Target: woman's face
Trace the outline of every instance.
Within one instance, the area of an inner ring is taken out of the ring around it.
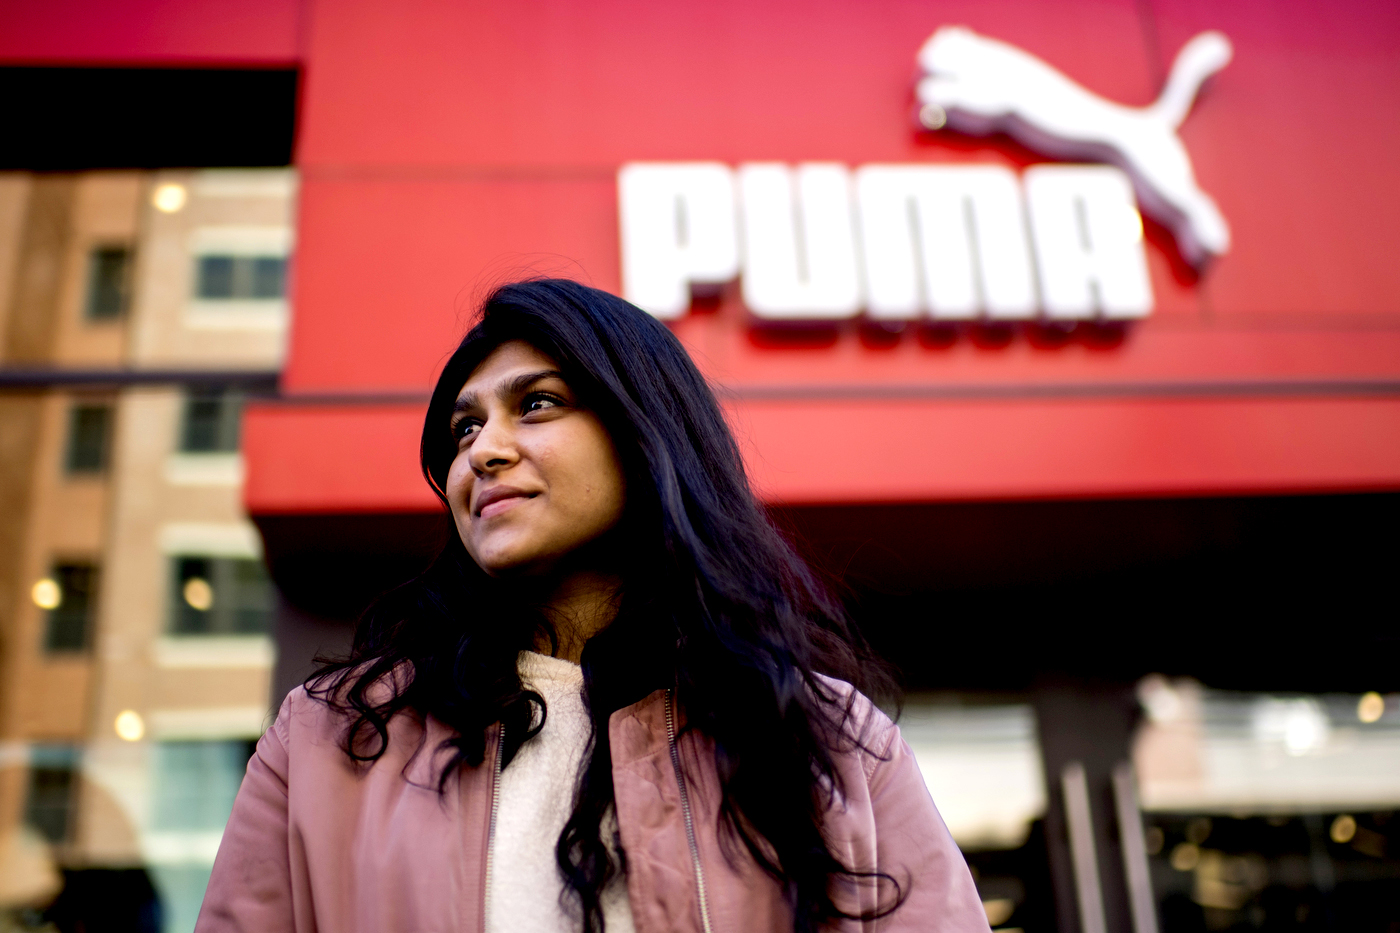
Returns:
[[[626,496],[622,468],[611,439],[596,415],[581,406],[553,360],[522,340],[503,343],[476,368],[460,390],[451,423],[458,450],[448,474],[446,490],[455,524],[468,553],[490,575],[547,573],[565,556],[602,536],[620,521]]]

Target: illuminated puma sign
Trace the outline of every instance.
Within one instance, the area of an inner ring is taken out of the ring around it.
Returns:
[[[1148,210],[1174,230],[1186,256],[1196,262],[1228,248],[1228,229],[1213,202],[1196,186],[1189,160],[1174,131],[1203,79],[1229,59],[1229,44],[1215,32],[1197,37],[1182,50],[1161,99],[1149,108],[1127,108],[1096,97],[1027,53],[964,30],[944,28],[933,35],[919,55],[928,74],[917,90],[925,108],[960,130],[985,133],[1004,129],[1048,155],[1111,163],[1035,165],[1021,173],[993,165],[872,165],[749,163],[735,168],[716,162],[626,164],[618,177],[624,296],[661,319],[684,316],[694,291],[740,278],[744,303],[757,318],[780,321],[840,320],[864,315],[878,321],[948,320],[1125,319],[1145,317],[1153,307],[1134,187]]]
[[[937,124],[941,114],[951,128],[980,136],[1003,130],[1034,150],[1055,158],[1113,163],[1126,170],[1134,180],[1143,209],[1174,231],[1182,255],[1197,265],[1229,248],[1229,229],[1213,200],[1197,185],[1188,152],[1175,132],[1189,111],[1203,81],[1230,62],[1232,47],[1224,35],[1210,30],[1194,37],[1179,51],[1159,100],[1146,107],[1127,107],[1095,95],[1044,62],[1018,48],[959,27],[943,27],[925,43],[917,59],[927,75],[918,85],[918,96],[928,109],[925,123]]]

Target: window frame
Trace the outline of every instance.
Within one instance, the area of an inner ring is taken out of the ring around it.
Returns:
[[[68,743],[39,743],[30,747],[22,813],[22,821],[54,845],[63,845],[72,842],[76,827],[78,786],[81,775],[81,751],[78,746]],[[62,791],[63,799],[58,807],[38,802],[40,776],[44,774],[63,774],[67,777]],[[44,818],[35,814],[60,813],[61,825],[56,832],[51,831]]]
[[[287,301],[289,256],[268,252],[242,252],[209,250],[193,254],[194,266],[192,299],[202,303],[218,304],[251,302],[261,304]],[[227,263],[227,282],[218,282],[227,288],[209,289],[210,277],[207,273],[215,263]],[[264,280],[276,282],[276,293],[262,293],[260,285]]]
[[[216,455],[236,453],[241,449],[241,432],[242,412],[246,399],[246,392],[234,386],[218,386],[214,387],[191,387],[186,389],[183,398],[179,431],[176,447],[177,453],[184,455]],[[193,411],[197,405],[212,403],[217,404],[218,410],[213,419],[213,446],[198,446],[192,442],[193,422]]]
[[[135,258],[135,250],[130,242],[99,242],[92,245],[88,251],[83,317],[89,324],[104,324],[120,322],[126,317],[130,309],[131,291]],[[101,306],[101,291],[104,280],[102,258],[110,254],[121,254],[119,280],[116,284],[116,310],[107,310]]]
[[[90,478],[104,475],[109,469],[116,414],[115,406],[111,401],[77,399],[70,402],[66,419],[63,470],[66,476],[74,478]],[[101,436],[94,457],[89,460],[84,454],[92,452],[86,449],[84,439],[80,437],[80,419],[84,412],[102,412]]]
[[[178,638],[226,637],[265,637],[271,635],[276,611],[275,589],[264,560],[258,557],[202,553],[176,553],[167,555],[168,593],[165,635]],[[184,593],[189,581],[197,577],[203,579],[212,590],[213,603],[209,609],[202,611],[191,604]],[[257,566],[256,579],[249,581],[240,571]],[[244,625],[244,613],[258,616],[260,621],[254,625]],[[194,565],[204,563],[203,573],[199,573]]]
[[[45,610],[44,625],[42,633],[42,649],[45,656],[64,655],[82,655],[90,653],[93,646],[101,581],[101,568],[96,560],[81,558],[55,560],[51,565],[50,576],[60,587],[60,604],[52,609]],[[55,638],[60,626],[68,620],[63,617],[64,606],[70,591],[82,593],[84,601],[81,618],[78,622],[79,638],[72,644],[66,639]],[[85,570],[87,578],[84,589],[70,588],[68,578],[74,575],[64,571]]]

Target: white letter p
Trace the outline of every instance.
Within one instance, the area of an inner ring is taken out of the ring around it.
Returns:
[[[691,163],[629,163],[619,170],[618,181],[623,297],[660,319],[683,317],[690,305],[692,284],[717,284],[732,280],[738,273],[737,227],[733,171],[723,163],[699,162]]]

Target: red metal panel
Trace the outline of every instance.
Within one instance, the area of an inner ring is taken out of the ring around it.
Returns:
[[[1400,308],[1400,264],[1392,259],[1400,241],[1400,181],[1392,156],[1400,146],[1400,68],[1400,5],[1379,0],[1320,5],[1304,0],[1245,0],[1226,4],[1185,0],[1152,0],[1162,49],[1168,56],[1196,32],[1207,27],[1222,29],[1235,44],[1235,60],[1215,78],[1180,129],[1204,188],[1215,196],[1234,229],[1234,249],[1209,274],[1201,290],[1215,320],[1238,320],[1262,327],[1277,325],[1282,317],[1344,325],[1379,314],[1392,322]]]
[[[430,386],[442,362],[465,331],[470,312],[492,284],[529,274],[564,274],[616,292],[619,280],[614,185],[609,174],[537,179],[502,177],[434,178],[308,178],[302,186],[292,351],[284,382],[289,391],[419,389]]]
[[[12,64],[204,64],[223,63],[292,64],[298,57],[299,0],[124,0],[119,4],[106,0],[3,0],[0,4],[0,61]]]
[[[958,0],[934,5],[899,0],[716,0],[664,3],[641,0],[535,0],[525,3],[328,0],[314,5],[300,162],[305,166],[592,167],[613,171],[621,161],[636,159],[903,159],[935,154],[936,147],[912,133],[909,110],[916,51],[938,25],[958,22],[1012,41],[1065,67],[1081,81],[1120,101],[1145,104],[1155,91],[1133,0],[1076,0],[1068,2]]]
[[[413,406],[312,406],[250,405],[246,412],[242,442],[248,467],[244,493],[250,512],[260,514],[311,512],[424,511],[434,508],[437,503],[417,467],[417,452],[422,423],[422,408]]]
[[[757,488],[770,501],[796,504],[811,503],[1080,496],[1145,496],[1238,493],[1286,493],[1395,488],[1400,430],[1400,400],[1210,400],[1124,400],[999,403],[747,403],[736,413],[736,423]]]

